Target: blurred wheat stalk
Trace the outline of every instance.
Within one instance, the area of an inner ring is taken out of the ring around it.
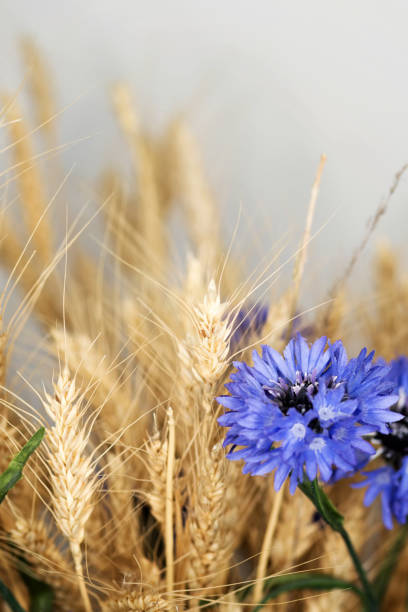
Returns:
[[[87,232],[87,223],[78,218],[70,224],[60,245],[54,227],[66,222],[63,209],[54,204],[64,184],[54,163],[46,176],[40,161],[59,152],[50,75],[36,47],[27,40],[23,45],[36,128],[28,126],[16,96],[3,96],[0,126],[10,142],[0,153],[3,159],[13,158],[1,173],[1,262],[9,273],[0,298],[1,471],[10,456],[41,422],[48,427],[47,442],[31,463],[27,475],[10,493],[0,515],[2,539],[0,577],[12,587],[22,606],[29,607],[28,592],[15,561],[14,546],[18,546],[33,575],[53,588],[55,610],[193,610],[199,607],[241,612],[259,599],[265,577],[283,572],[304,572],[314,568],[341,568],[342,577],[353,576],[340,541],[313,516],[313,507],[300,494],[274,493],[270,478],[251,478],[241,475],[240,466],[226,461],[214,398],[228,377],[234,356],[266,341],[280,350],[293,327],[323,160],[320,165],[299,252],[293,256],[293,284],[268,304],[268,317],[262,330],[250,329],[240,344],[232,346],[241,312],[250,319],[257,289],[265,293],[276,275],[275,262],[245,279],[222,239],[218,208],[207,183],[192,134],[181,119],[175,120],[159,140],[146,133],[125,84],[113,88],[113,107],[134,167],[131,187],[117,172],[106,172],[97,187],[99,216],[104,221],[104,238],[98,261],[82,249],[77,237]],[[361,305],[361,323],[368,343],[389,359],[406,347],[408,338],[408,283],[399,273],[393,252],[383,248],[376,263],[376,298],[369,311]],[[338,484],[332,491],[369,571],[374,572],[387,538],[376,510],[363,510],[360,492]],[[312,336],[325,332],[334,339],[355,334],[356,306],[353,317],[346,315],[350,305],[341,282],[335,289],[328,305],[311,315]],[[357,604],[349,591],[318,595],[303,592],[278,598],[277,604],[291,610],[353,610]],[[33,387],[33,406],[21,397],[22,380],[16,377],[9,359],[18,339],[27,378],[40,369],[47,391]],[[169,225],[176,207],[180,209],[191,252],[181,269],[175,262]],[[398,568],[387,603],[392,610],[402,609],[404,555]],[[29,316],[41,326],[42,345],[31,350],[23,329]],[[33,136],[42,138],[45,150],[37,154]],[[243,599],[243,588],[255,585],[251,595]],[[16,291],[20,297],[16,307],[9,299]]]

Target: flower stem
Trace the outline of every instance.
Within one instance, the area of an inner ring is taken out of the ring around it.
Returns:
[[[364,596],[365,608],[367,612],[379,612],[379,602],[376,596],[372,585],[369,581],[365,571],[357,553],[351,541],[350,537],[343,524],[344,518],[340,512],[335,507],[318,482],[317,477],[311,482],[305,473],[303,477],[303,481],[298,485],[301,490],[311,501],[325,522],[336,532],[340,534],[346,546],[358,575],[363,588]]]
[[[372,586],[369,581],[366,573],[355,549],[352,543],[348,533],[343,527],[337,531],[341,536],[345,544],[361,582],[364,592],[366,600],[367,612],[378,612],[379,608],[379,604],[376,599]]]

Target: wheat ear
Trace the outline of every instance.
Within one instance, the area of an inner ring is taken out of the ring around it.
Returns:
[[[97,475],[92,464],[92,457],[86,454],[86,447],[88,443],[89,433],[82,424],[83,419],[82,398],[75,386],[75,381],[70,378],[67,368],[59,376],[57,381],[54,385],[54,396],[47,395],[44,404],[45,410],[54,422],[54,426],[49,430],[47,438],[49,452],[48,459],[53,484],[52,497],[55,519],[59,529],[68,538],[79,586],[86,611],[91,612],[91,606],[83,575],[81,546],[85,535],[85,526],[92,510],[92,500],[97,484]]]
[[[146,443],[146,465],[149,477],[149,491],[145,492],[145,497],[151,509],[152,514],[159,523],[163,524],[165,520],[166,484],[166,470],[168,451],[168,444],[167,439],[163,440],[160,437],[160,433],[156,427],[153,434]]]
[[[24,553],[27,560],[36,573],[44,579],[54,590],[54,609],[59,612],[72,612],[81,608],[78,604],[72,603],[75,599],[75,590],[70,579],[72,570],[64,556],[56,546],[55,542],[45,526],[41,521],[18,518],[10,534],[11,539]]]
[[[125,594],[113,597],[104,604],[103,611],[106,612],[117,612],[124,611],[129,612],[133,611],[144,612],[150,612],[169,611],[170,609],[169,604],[160,595],[150,594],[143,595],[138,591],[130,591]]]
[[[227,304],[221,302],[219,293],[214,280],[210,281],[202,303],[191,304],[194,325],[192,329],[187,330],[186,339],[178,343],[178,355],[180,366],[180,374],[182,382],[182,393],[181,402],[191,406],[191,400],[199,402],[208,414],[214,395],[215,387],[229,365],[229,340],[232,329],[231,323],[226,316]]]
[[[188,529],[191,543],[191,558],[188,570],[188,577],[193,588],[207,588],[222,584],[230,553],[230,549],[226,529],[226,519],[228,510],[226,502],[227,466],[225,462],[222,446],[219,442],[210,450],[206,449],[204,441],[197,464],[196,481],[192,492],[191,515],[188,525]],[[210,592],[206,590],[206,596]]]

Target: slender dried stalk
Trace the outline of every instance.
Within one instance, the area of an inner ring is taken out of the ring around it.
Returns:
[[[292,302],[291,305],[291,319],[289,325],[289,336],[292,326],[292,321],[296,311],[299,295],[300,286],[304,271],[307,255],[308,245],[310,241],[312,225],[314,216],[319,189],[323,171],[326,160],[326,156],[322,154],[311,191],[305,227],[303,235],[302,242],[295,264],[293,278],[293,283],[291,289]]]
[[[267,566],[271,551],[271,546],[276,529],[282,505],[285,487],[283,485],[274,498],[274,500],[267,525],[259,559],[256,576],[256,580],[254,588],[253,599],[254,604],[258,603],[261,600],[263,588],[263,583],[266,573]]]
[[[4,394],[4,390],[6,378],[6,373],[8,357],[7,352],[7,334],[4,328],[2,308],[0,306],[0,397]]]
[[[169,434],[166,473],[166,490],[165,513],[165,539],[166,561],[166,584],[170,605],[172,605],[174,585],[174,521],[173,500],[174,496],[173,489],[173,484],[175,444],[175,425],[172,408],[170,406],[167,411],[168,421],[168,428]]]

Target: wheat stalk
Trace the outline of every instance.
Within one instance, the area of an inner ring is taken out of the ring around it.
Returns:
[[[87,612],[92,610],[83,574],[81,545],[85,535],[85,527],[92,510],[92,499],[97,487],[98,477],[90,455],[85,454],[90,432],[84,428],[80,392],[75,388],[75,382],[70,376],[68,370],[64,368],[54,385],[54,396],[47,394],[44,403],[45,410],[54,422],[53,427],[48,430],[47,438],[49,467],[52,474],[52,497],[55,519],[58,527],[69,542],[82,597]]]

